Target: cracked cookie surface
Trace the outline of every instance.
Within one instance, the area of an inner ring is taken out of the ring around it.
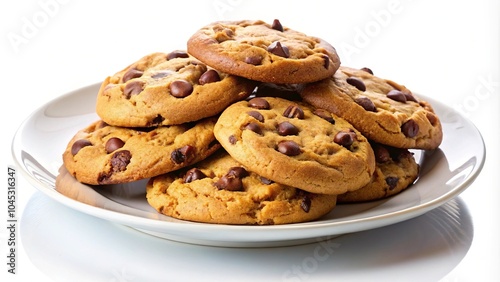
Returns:
[[[302,98],[307,102],[317,107],[321,107],[347,120],[369,139],[380,143],[399,148],[416,149],[436,149],[440,144],[443,136],[441,122],[429,103],[419,98],[404,86],[389,80],[374,76],[369,69],[361,70],[342,66],[331,78],[307,85],[301,93]]]
[[[221,21],[210,24],[200,29],[191,36],[187,44],[187,51],[201,61],[222,71],[254,80],[263,82],[276,83],[303,83],[315,81],[331,76],[340,67],[340,60],[333,46],[321,39],[284,27],[277,19],[271,24],[258,20],[254,21],[248,20],[241,21]]]
[[[225,150],[221,149],[210,157],[190,168],[154,177],[148,182],[146,195],[148,203],[160,213],[179,219],[207,223],[232,224],[264,225],[283,224],[309,221],[319,218],[333,209],[336,204],[336,195],[324,195],[308,193],[299,189],[273,182],[253,172],[248,171],[228,154]]]
[[[148,127],[162,125],[172,125],[195,121],[219,114],[225,107],[234,102],[246,98],[253,90],[255,82],[221,72],[209,67],[182,51],[175,51],[170,53],[153,53],[145,56],[112,76],[106,78],[102,84],[97,96],[96,107],[96,112],[102,120],[111,125],[129,127]]]
[[[195,123],[142,129],[136,128],[127,128],[111,126],[101,121],[97,121],[76,133],[68,144],[63,154],[63,162],[68,171],[79,181],[83,183],[95,185],[123,183],[140,180],[185,167],[206,158],[221,147],[214,137],[213,130],[216,118],[207,118]]]
[[[344,120],[323,110],[309,108],[307,105],[273,97],[260,97],[245,101],[241,101],[231,105],[221,114],[214,128],[214,133],[216,137],[229,154],[248,169],[276,182],[296,187],[312,193],[339,194],[354,190],[368,183],[375,167],[374,154],[368,141],[350,124]]]

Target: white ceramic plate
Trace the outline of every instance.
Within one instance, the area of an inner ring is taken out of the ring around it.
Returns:
[[[421,166],[421,174],[417,182],[407,190],[389,199],[359,204],[338,205],[333,211],[321,219],[313,222],[273,226],[242,226],[207,224],[177,220],[159,214],[147,204],[145,197],[144,181],[106,187],[92,187],[78,183],[62,167],[62,153],[70,139],[78,131],[99,118],[95,113],[95,98],[100,84],[95,84],[69,93],[48,103],[36,111],[23,122],[13,140],[12,150],[15,161],[33,185],[46,195],[76,210],[157,236],[176,241],[215,246],[238,247],[259,247],[282,246],[306,243],[327,239],[337,235],[376,228],[403,221],[420,215],[443,204],[461,193],[472,183],[482,169],[485,158],[485,148],[481,135],[473,124],[457,112],[441,103],[424,96],[418,95],[432,104],[443,125],[444,137],[441,147],[431,152],[414,151],[417,160]],[[64,184],[55,189],[55,182],[58,175]]]

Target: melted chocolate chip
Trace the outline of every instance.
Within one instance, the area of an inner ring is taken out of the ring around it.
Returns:
[[[132,157],[131,152],[127,150],[122,150],[120,151],[116,151],[112,156],[110,162],[111,166],[111,170],[113,173],[125,171]]]
[[[361,69],[361,70],[371,74],[372,76],[374,74],[372,70],[370,68],[364,67],[362,68]]]
[[[116,137],[109,138],[105,145],[105,149],[108,154],[117,150],[123,147],[125,143],[125,142],[120,139]]]
[[[246,113],[250,116],[251,116],[260,122],[264,122],[264,117],[260,112],[256,111],[250,111]]]
[[[389,151],[385,146],[378,144],[372,144],[372,147],[374,151],[375,158],[377,163],[383,163],[387,162],[391,160],[391,156]]]
[[[91,142],[85,139],[81,139],[74,142],[71,148],[71,152],[73,156],[77,154],[81,149],[87,146],[91,146],[92,144]]]
[[[309,194],[305,194],[307,195],[304,195],[300,204],[301,207],[304,212],[308,213],[310,211],[311,205],[312,202],[310,197]]]
[[[395,101],[401,102],[402,103],[406,103],[407,99],[405,94],[398,90],[394,89],[390,91],[389,91],[386,96],[391,99]]]
[[[243,178],[248,176],[249,174],[247,170],[245,168],[241,167],[231,167],[226,175],[235,177],[239,178]]]
[[[210,69],[201,75],[198,82],[199,82],[200,85],[202,85],[219,81],[221,80],[219,75],[218,72],[212,69]]]
[[[194,153],[195,149],[193,146],[187,145],[183,147],[175,150],[171,153],[171,159],[174,163],[179,164],[180,164],[186,161],[192,157]]]
[[[368,97],[363,96],[355,99],[355,102],[362,107],[367,111],[376,112],[376,107],[374,104]]]
[[[255,122],[251,122],[247,124],[244,128],[245,129],[252,131],[260,135],[262,135],[262,130],[260,126],[256,123]]]
[[[324,62],[324,64],[323,65],[325,69],[328,69],[330,65],[330,57],[328,55],[324,54],[322,55]]]
[[[418,101],[412,93],[408,92],[403,92],[403,93],[405,96],[407,101],[412,101],[418,103]]]
[[[248,101],[250,107],[258,109],[270,109],[270,105],[268,101],[262,98],[252,98],[252,99]]]
[[[274,19],[274,20],[271,27],[272,27],[272,29],[282,32],[284,31],[282,25],[278,19]]]
[[[332,124],[335,124],[335,121],[332,116],[331,113],[326,110],[322,109],[316,109],[313,113],[318,116],[326,120]]]
[[[243,184],[241,179],[233,176],[226,175],[222,177],[218,180],[218,181],[214,183],[214,186],[220,190],[235,191],[239,191],[243,190]]]
[[[245,58],[245,63],[253,65],[260,65],[262,62],[262,56],[258,55],[252,55],[254,56],[249,56]]]
[[[123,91],[123,92],[127,99],[129,99],[131,96],[136,95],[142,92],[144,88],[144,82],[140,81],[132,81],[128,83],[127,83]]]
[[[407,137],[411,138],[415,137],[418,133],[419,131],[419,127],[417,123],[414,120],[410,119],[401,126],[401,130],[403,134]]]
[[[355,133],[350,131],[349,132],[343,131],[341,131],[337,133],[334,138],[334,142],[344,147],[348,148],[353,144],[356,137],[356,135]]]
[[[399,178],[397,177],[387,177],[385,180],[387,184],[388,185],[390,190],[392,190],[396,187],[399,180]]]
[[[185,175],[183,179],[184,183],[189,183],[193,181],[205,178],[206,176],[202,171],[196,168],[191,168],[193,169],[188,170]]]
[[[273,183],[273,181],[267,178],[260,176],[260,179],[261,183],[266,184],[264,185],[269,185]]]
[[[304,112],[299,106],[295,105],[291,105],[287,107],[283,113],[284,118],[285,117],[292,118],[304,119]]]
[[[151,121],[150,125],[152,126],[156,125],[160,125],[165,119],[164,117],[159,114]]]
[[[366,92],[366,87],[363,81],[360,79],[356,77],[350,77],[346,79],[347,83],[355,87],[359,90],[364,92],[365,90]]]
[[[163,71],[159,71],[151,76],[151,78],[156,79],[158,79],[166,77],[172,74],[173,74],[173,72],[168,70],[161,70]]]
[[[288,156],[295,156],[300,154],[301,152],[301,150],[299,146],[296,142],[289,140],[283,140],[278,143],[277,148],[278,151]]]
[[[138,70],[134,68],[131,68],[124,74],[122,78],[122,82],[124,83],[130,80],[131,79],[140,77],[143,75],[143,71]]]
[[[229,143],[233,145],[236,144],[237,140],[237,139],[234,135],[230,135],[228,138]]]
[[[288,47],[284,45],[278,41],[275,41],[268,46],[267,50],[273,54],[281,57],[288,58],[289,58],[290,54],[289,53]]]
[[[172,52],[167,55],[167,60],[170,60],[176,58],[188,58],[189,56],[187,52],[181,50],[177,50]]]
[[[286,121],[279,124],[278,123],[277,130],[278,134],[282,136],[295,135],[296,135],[299,133],[299,129],[294,125],[287,121]]]
[[[193,89],[193,87],[191,83],[185,80],[176,80],[171,83],[169,87],[171,95],[177,98],[183,98],[188,96],[192,93]]]

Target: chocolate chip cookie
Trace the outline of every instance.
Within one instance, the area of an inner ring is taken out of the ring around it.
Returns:
[[[274,97],[259,97],[246,101],[241,101],[231,105],[221,114],[214,128],[214,133],[216,137],[229,154],[248,169],[273,181],[301,189],[312,193],[333,194],[339,194],[357,189],[368,183],[375,168],[375,160],[372,148],[366,138],[350,124],[344,120],[324,110],[310,108],[304,104]]]
[[[201,28],[190,37],[187,44],[187,49],[189,53],[206,64],[225,72],[258,81],[281,84],[294,83],[305,83],[320,80],[331,76],[339,68],[340,60],[333,46],[321,39],[291,29],[282,25],[277,19],[271,24],[261,21],[241,20],[243,21],[221,21],[213,23]]]
[[[162,125],[172,125],[195,121],[218,114],[231,103],[244,99],[251,93],[254,88],[255,82],[221,72],[215,69],[211,68],[190,56],[184,51],[176,51],[169,53],[154,53],[144,57],[112,76],[105,79],[98,93],[96,104],[96,112],[102,120],[111,125],[127,127],[146,127]]]
[[[308,193],[302,190],[274,182],[248,170],[234,159],[222,149],[193,167],[151,178],[147,186],[147,202],[160,213],[179,219],[207,223],[232,224],[265,225],[293,223],[309,221],[316,219],[332,210],[336,204],[336,195],[324,195]]]
[[[331,78],[307,85],[301,93],[303,100],[315,106],[324,108],[347,120],[369,139],[384,144],[399,148],[428,149],[436,149],[442,141],[442,127],[439,119],[429,103],[419,98],[404,86],[390,80],[380,78],[373,75],[371,69],[356,69],[342,66]]]
[[[397,194],[411,186],[418,177],[419,173],[419,166],[411,152],[406,149],[395,148],[376,143],[372,143],[372,147],[375,153],[376,161],[376,168],[370,183],[357,190],[338,195],[338,202],[347,203],[353,203],[383,199]]]
[[[129,182],[147,178],[187,166],[202,160],[221,147],[214,137],[213,130],[216,120],[215,118],[206,118],[195,123],[139,129],[111,126],[101,121],[97,121],[77,133],[69,142],[63,154],[63,162],[68,171],[80,182],[93,185],[112,184]]]

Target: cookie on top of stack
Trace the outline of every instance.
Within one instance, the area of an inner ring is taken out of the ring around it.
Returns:
[[[93,185],[123,183],[150,178],[145,188],[147,202],[160,213],[180,219],[207,223],[264,225],[295,223],[315,220],[332,211],[338,203],[360,202],[382,199],[399,193],[410,186],[418,178],[419,166],[409,149],[431,150],[438,147],[442,139],[441,124],[430,104],[422,100],[405,87],[392,81],[376,77],[369,68],[357,69],[342,66],[334,47],[324,40],[288,28],[275,19],[272,23],[245,20],[215,22],[199,29],[188,40],[186,50],[149,54],[104,80],[97,96],[96,111],[101,119],[76,133],[63,153],[64,166],[78,181]]]

